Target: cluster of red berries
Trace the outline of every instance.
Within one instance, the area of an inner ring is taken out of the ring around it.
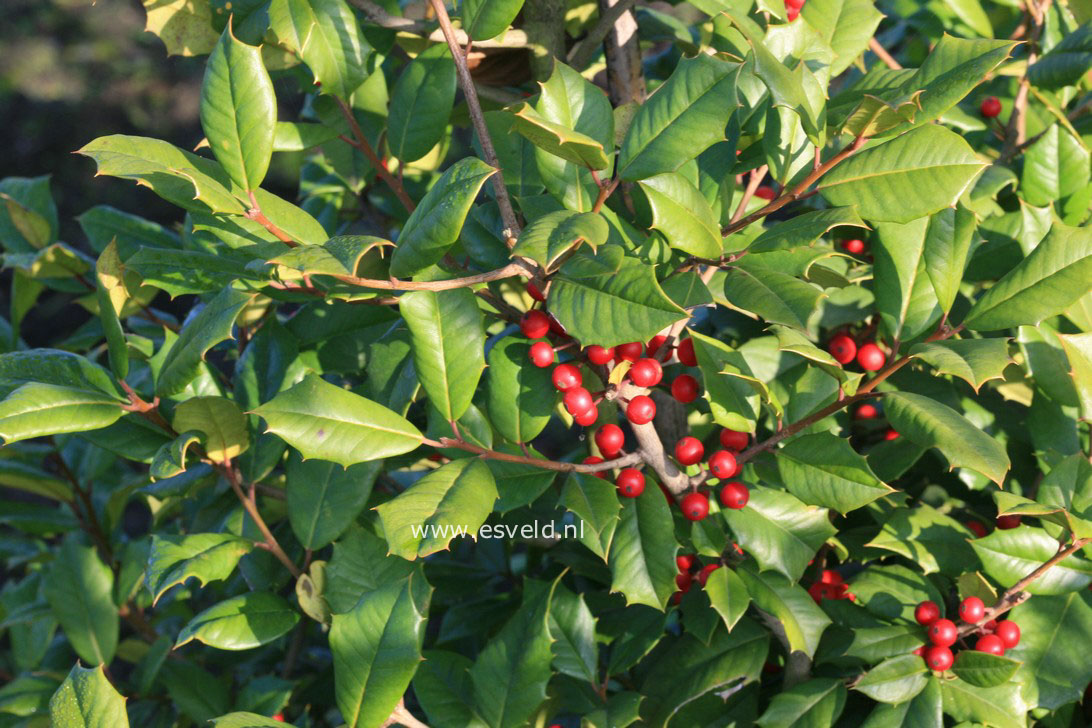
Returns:
[[[689,554],[681,554],[676,557],[678,573],[675,580],[678,591],[672,597],[674,603],[678,604],[681,600],[683,595],[689,590],[696,580],[702,588],[706,584],[709,574],[721,567],[721,563],[714,562],[703,565],[694,573],[694,567],[698,565],[694,556]]]
[[[997,97],[991,96],[983,100],[980,105],[980,112],[983,117],[988,119],[998,117],[1002,110],[1002,106],[1000,101]]]
[[[805,0],[785,0],[785,5],[787,13],[787,18],[790,23],[794,21],[799,15],[804,4]]]
[[[824,569],[821,574],[819,579],[808,588],[808,592],[818,605],[823,599],[836,600],[848,599],[855,602],[856,596],[848,591],[848,586],[839,572],[829,569]]]
[[[876,371],[882,368],[886,362],[887,355],[874,341],[868,341],[859,346],[855,338],[844,332],[833,336],[828,343],[828,351],[839,364],[847,365],[855,360],[866,371]]]
[[[922,646],[915,650],[914,654],[922,656],[930,669],[942,671],[949,669],[955,661],[951,647],[959,638],[959,628],[952,620],[941,618],[939,605],[931,601],[924,601],[917,605],[914,614],[916,622],[926,627],[931,647]],[[1021,635],[1019,626],[1011,620],[990,620],[976,630],[979,636],[974,645],[974,650],[1002,656],[1006,649],[1012,649],[1018,645]],[[958,608],[959,618],[968,625],[977,625],[985,615],[985,605],[980,598],[972,596],[962,600]]]
[[[750,491],[742,482],[730,479],[738,475],[740,469],[735,456],[746,447],[750,437],[745,433],[724,428],[718,436],[723,449],[716,450],[708,459],[707,463],[710,474],[719,481],[728,481],[720,489],[718,499],[723,507],[736,510],[744,508],[749,500]],[[702,521],[709,513],[709,498],[704,492],[695,491],[686,495],[679,504],[684,516],[691,521]],[[682,466],[696,465],[704,458],[704,445],[694,437],[684,437],[675,446],[675,457]]]
[[[875,405],[867,402],[863,403],[853,410],[852,414],[853,420],[863,421],[877,419],[881,414],[879,408]],[[893,440],[899,438],[899,433],[894,429],[889,427],[884,431],[883,440]]]

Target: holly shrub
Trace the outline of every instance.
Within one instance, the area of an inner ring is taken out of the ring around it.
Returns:
[[[1083,726],[1092,714],[1092,475],[1088,424],[1092,417],[1091,30],[1088,6],[1048,0],[697,0],[669,3],[467,0],[460,4],[356,0],[146,0],[149,26],[174,54],[206,57],[195,152],[137,135],[72,141],[106,185],[141,184],[180,209],[173,222],[99,205],[78,216],[81,239],[62,243],[47,177],[4,179],[0,226],[12,306],[0,336],[0,423],[4,583],[0,596],[0,726],[265,728],[734,726]],[[271,164],[300,180],[291,201],[262,188]],[[57,329],[28,331],[24,318],[41,305]]]

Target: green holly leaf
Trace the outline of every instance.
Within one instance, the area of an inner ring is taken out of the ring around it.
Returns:
[[[847,440],[828,433],[819,433],[795,438],[777,452],[778,469],[787,490],[806,504],[827,507],[845,514],[895,491],[874,474],[864,457],[855,452]]]
[[[226,580],[233,572],[241,557],[250,552],[253,546],[251,542],[229,534],[209,533],[198,533],[186,535],[155,534],[152,538],[147,567],[145,584],[152,597],[154,605],[164,593],[174,586],[185,583],[191,577],[195,577],[202,586],[213,581]]]
[[[383,464],[380,460],[345,467],[325,460],[306,460],[293,453],[289,458],[285,474],[287,511],[290,524],[297,539],[304,548],[317,550],[335,540],[354,522],[366,505],[376,478]]]
[[[758,719],[756,724],[762,728],[791,728],[804,725],[817,726],[834,726],[841,714],[845,704],[847,692],[842,680],[830,678],[814,678],[782,692],[774,697],[766,710]]]
[[[449,50],[443,42],[428,47],[407,64],[392,90],[387,124],[389,149],[396,158],[405,162],[414,162],[428,154],[444,135],[455,100],[456,85],[456,69]]]
[[[772,615],[782,624],[791,651],[801,651],[811,658],[815,653],[821,636],[831,621],[824,611],[819,608],[804,588],[780,574],[772,572],[754,572],[747,568],[739,568],[738,573],[757,608]]]
[[[880,532],[866,545],[895,552],[918,564],[926,574],[940,572],[954,576],[976,567],[976,556],[967,541],[974,537],[967,528],[952,518],[923,503],[915,508],[897,508],[887,517]]]
[[[333,95],[347,101],[369,75],[368,63],[372,50],[353,11],[344,0],[272,0],[268,12],[271,29],[280,44],[297,54],[310,69],[321,93]]]
[[[707,259],[717,259],[721,256],[722,246],[719,225],[709,204],[698,189],[686,177],[674,172],[666,172],[644,179],[639,184],[647,199],[652,211],[652,227],[662,232],[670,246],[696,257]]]
[[[920,359],[931,365],[938,373],[956,376],[966,381],[977,392],[985,382],[995,379],[1002,379],[1004,370],[1013,361],[1009,355],[1007,338],[991,338],[989,339],[966,339],[919,343],[910,348],[909,356]]]
[[[56,559],[50,566],[43,583],[44,595],[72,648],[83,661],[93,665],[109,665],[117,651],[119,628],[118,610],[113,600],[114,574],[100,559],[94,547],[81,545],[76,537],[68,537],[56,554]]]
[[[954,679],[941,681],[941,689],[944,713],[957,721],[970,721],[1002,728],[1022,728],[1026,725],[1025,716],[1028,707],[1021,696],[1021,686],[1011,682],[1004,685],[990,688],[976,687],[956,678]]]
[[[463,27],[471,39],[477,41],[490,39],[503,33],[517,16],[523,5],[523,0],[466,0],[461,9]]]
[[[299,614],[284,598],[272,593],[259,591],[246,593],[220,602],[199,613],[182,629],[175,643],[175,649],[194,640],[218,649],[229,650],[243,650],[252,649],[271,642],[288,633],[299,620]]]
[[[1004,684],[1010,681],[1016,673],[1021,663],[1008,657],[972,650],[962,650],[957,656],[952,671],[959,679],[973,686],[984,688],[992,687]]]
[[[1056,554],[1058,550],[1058,542],[1042,529],[1019,525],[1016,529],[996,530],[985,537],[974,539],[971,544],[981,560],[986,573],[1005,588],[1010,587]],[[1092,563],[1075,555],[1060,562],[1026,587],[1028,593],[1048,595],[1062,594],[1086,588],[1092,581]]]
[[[1092,627],[1092,599],[1088,590],[1055,596],[1037,596],[1016,607],[1007,617],[1021,626],[1021,642],[1006,654],[1022,663],[1017,676],[1017,682],[1034,683],[1037,687],[1037,705],[1053,711],[1080,699],[1081,686],[1092,680],[1092,668],[1080,640],[1070,639],[1071,635],[1086,634]]]
[[[773,569],[794,581],[799,579],[821,545],[837,532],[831,524],[828,509],[808,506],[789,493],[765,487],[753,487],[747,508],[739,510],[727,509],[721,511],[741,547],[756,560],[761,569]]]
[[[886,659],[864,674],[853,687],[873,699],[883,703],[898,704],[912,699],[925,689],[929,672],[924,660],[919,656],[911,653]]]
[[[130,724],[125,706],[125,699],[117,691],[106,676],[102,665],[91,668],[83,668],[77,663],[49,701],[50,720],[52,725],[70,728],[128,728]]]
[[[30,438],[74,432],[82,432],[104,428],[114,423],[125,413],[117,399],[99,392],[45,383],[28,382],[9,394],[0,404],[0,434],[6,445]]]
[[[638,498],[624,498],[617,526],[614,532],[607,561],[612,574],[611,589],[625,595],[627,604],[643,604],[659,609],[664,608],[676,587],[674,579],[677,571],[674,561],[677,545],[675,541],[670,512],[658,488],[650,483]]]

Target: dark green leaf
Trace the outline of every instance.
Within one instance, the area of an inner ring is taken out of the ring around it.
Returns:
[[[276,640],[291,630],[299,620],[299,614],[284,598],[269,592],[249,592],[218,603],[198,614],[182,629],[175,644],[175,649],[191,641],[196,640],[212,647],[225,650],[243,650],[252,649]]]

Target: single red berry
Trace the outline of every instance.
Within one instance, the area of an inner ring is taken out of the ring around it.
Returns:
[[[666,335],[655,335],[647,344],[645,350],[645,356],[651,358],[658,358],[657,355],[660,349],[667,339]]]
[[[976,642],[974,648],[976,651],[980,651],[996,655],[1003,655],[1005,650],[1005,646],[1001,638],[993,634],[988,634],[979,638]]]
[[[528,282],[526,288],[527,292],[533,300],[540,302],[545,302],[546,298],[542,291],[532,282]]]
[[[689,572],[694,563],[694,556],[690,554],[680,554],[676,556],[676,563],[677,567],[680,572]]]
[[[546,336],[550,329],[550,317],[539,309],[533,309],[526,312],[521,319],[520,326],[522,333],[527,337],[533,339],[538,339]]]
[[[594,436],[595,443],[604,456],[609,457],[613,457],[619,453],[624,445],[624,434],[621,428],[617,424],[609,423],[598,428]]]
[[[592,364],[599,365],[606,365],[615,357],[615,351],[613,347],[607,348],[597,345],[592,345],[585,348],[585,353],[588,359]]]
[[[800,14],[800,9],[791,6],[786,9],[787,20],[790,23],[794,22]]]
[[[683,465],[692,465],[701,461],[704,455],[704,447],[700,440],[694,437],[688,436],[679,440],[675,446],[674,453],[677,460]]]
[[[644,387],[654,387],[662,380],[662,368],[660,362],[652,358],[643,358],[633,363],[629,373],[632,380],[637,386]]]
[[[853,361],[857,354],[857,346],[855,340],[847,334],[839,334],[831,338],[828,346],[828,350],[835,360],[839,363],[843,365],[847,364]]]
[[[976,623],[984,616],[985,606],[982,600],[978,597],[974,596],[970,596],[962,600],[959,606],[958,611],[960,618],[965,622],[971,624]]]
[[[861,367],[867,371],[876,371],[883,367],[886,359],[886,355],[876,344],[869,342],[860,347],[858,350],[856,358]]]
[[[877,417],[879,413],[878,408],[874,405],[866,403],[861,405],[854,411],[853,415],[854,419],[862,420],[873,419]]]
[[[538,341],[531,345],[529,353],[531,362],[537,367],[544,368],[551,365],[555,359],[555,351],[549,342],[543,341]]]
[[[997,628],[997,620],[991,619],[982,625],[980,629],[986,632],[995,632]]]
[[[719,435],[719,440],[724,448],[735,451],[741,451],[745,449],[749,442],[749,436],[747,433],[728,429],[722,429]]]
[[[709,463],[709,468],[715,478],[722,479],[727,479],[735,476],[738,470],[735,456],[732,452],[725,450],[718,450],[710,456]]]
[[[641,471],[635,468],[626,468],[621,470],[616,481],[617,488],[622,495],[628,497],[637,497],[643,492],[645,485],[645,478]]]
[[[1004,515],[997,517],[996,522],[997,528],[1004,530],[1014,529],[1020,525],[1021,521],[1021,517],[1017,515]]]
[[[693,492],[684,497],[680,504],[683,514],[688,520],[695,521],[703,520],[708,515],[709,509],[709,503],[708,498],[705,494],[698,492]]]
[[[702,568],[698,573],[696,577],[700,584],[704,587],[710,574],[721,567],[721,564],[717,563],[711,563],[702,567]]]
[[[1006,649],[1011,649],[1015,647],[1019,644],[1021,636],[1021,632],[1018,624],[1011,620],[1004,620],[997,623],[995,633],[997,637],[1001,640]]]
[[[680,342],[676,350],[676,354],[680,362],[686,366],[692,367],[697,366],[697,362],[694,347],[693,339],[688,337]]]
[[[946,647],[954,643],[958,637],[958,629],[954,622],[950,620],[942,618],[935,621],[930,625],[928,632],[929,639],[934,645]]]
[[[749,491],[747,487],[738,481],[730,481],[722,487],[719,493],[719,500],[722,505],[733,510],[738,510],[745,507],[749,499]]]
[[[597,456],[587,456],[582,461],[583,464],[591,465],[604,463],[604,459]],[[601,479],[607,479],[607,471],[601,470],[591,474]]]
[[[574,416],[574,422],[579,425],[586,427],[593,425],[597,421],[599,416],[598,407],[594,405],[583,413]]]
[[[689,590],[693,580],[693,576],[687,571],[684,571],[677,574],[675,578],[675,582],[678,589],[684,593]]]
[[[1000,101],[997,97],[991,96],[982,101],[980,107],[980,112],[983,117],[988,118],[995,118],[1002,112],[1002,106]]]
[[[830,597],[829,585],[818,582],[814,582],[807,590],[809,594],[818,605],[822,600]]]
[[[930,626],[940,618],[940,610],[938,605],[932,601],[925,601],[918,604],[915,609],[914,616],[916,621],[923,626]]]
[[[785,0],[785,4],[786,8],[792,7],[798,9],[802,8],[804,4],[804,0]]]
[[[928,667],[933,670],[942,671],[949,669],[954,662],[954,657],[950,649],[946,646],[934,646],[927,649],[925,653],[925,661]]]
[[[912,651],[912,655],[913,654],[920,657],[924,657],[927,648],[926,645],[922,645]]]
[[[679,605],[683,596],[683,592],[676,591],[678,592],[673,593],[671,601],[673,605]]]
[[[842,248],[851,254],[858,255],[862,254],[868,249],[864,241],[859,239],[851,239],[843,242]]]
[[[627,361],[634,362],[641,357],[644,348],[640,342],[631,342],[615,346],[615,355],[619,361]]]
[[[767,185],[761,185],[755,191],[754,196],[761,199],[768,200],[772,200],[776,198],[776,193],[774,189]]]
[[[649,423],[655,418],[656,410],[655,402],[649,397],[645,395],[638,395],[630,399],[626,412],[627,419],[632,423],[638,425],[643,425]]]
[[[965,525],[978,539],[984,537],[989,534],[986,526],[977,520],[967,521]]]
[[[672,396],[678,401],[684,404],[688,404],[696,399],[700,390],[699,384],[695,378],[687,374],[680,374],[672,381],[671,388]]]
[[[586,412],[593,407],[593,401],[589,391],[581,386],[577,386],[566,390],[564,397],[564,404],[569,413],[575,416]]]
[[[283,712],[277,712],[272,716],[272,720],[279,722],[285,722],[285,718]]]
[[[579,368],[569,363],[563,363],[554,368],[552,375],[552,381],[555,387],[561,391],[566,391],[582,385],[582,376]]]
[[[884,433],[884,441],[890,441],[899,438],[900,434],[893,428],[888,428]]]
[[[844,579],[841,574],[837,571],[829,569],[822,570],[820,577],[820,582],[833,585],[844,585]]]

